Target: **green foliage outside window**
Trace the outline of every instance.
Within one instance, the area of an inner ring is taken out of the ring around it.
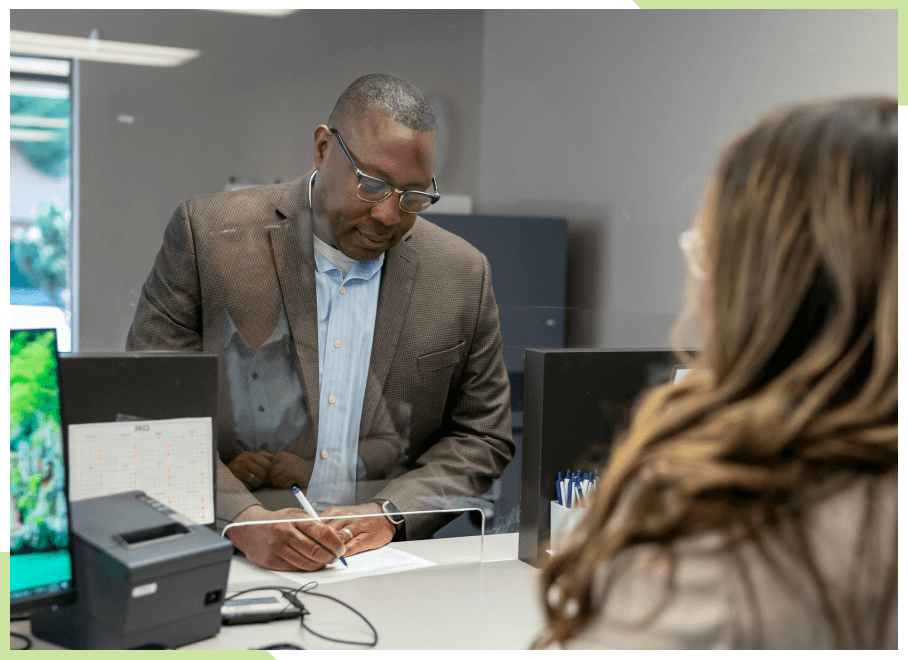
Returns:
[[[37,215],[24,236],[13,244],[13,258],[18,269],[32,285],[44,291],[59,308],[66,308],[66,302],[63,297],[67,282],[67,239],[71,215],[70,211],[52,203],[39,204]]]

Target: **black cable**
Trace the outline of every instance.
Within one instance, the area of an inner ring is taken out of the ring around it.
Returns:
[[[31,639],[24,635],[17,633],[11,631],[9,636],[18,638],[24,641],[25,646],[17,649],[10,649],[13,650],[27,650],[31,648],[32,644]]]
[[[252,592],[272,590],[280,592],[288,602],[288,606],[282,612],[286,611],[292,606],[300,609],[300,623],[301,627],[317,637],[330,641],[344,644],[362,646],[369,648],[374,647],[378,641],[378,633],[372,624],[364,615],[348,604],[336,598],[323,594],[315,593],[311,590],[318,586],[317,581],[311,581],[295,589],[282,586],[264,586],[247,589],[237,592],[226,598],[225,602],[244,594]],[[352,641],[328,637],[317,632],[308,627],[304,621],[304,616],[311,613],[297,597],[301,592],[314,596],[330,599],[347,608],[363,620],[373,633],[374,639],[370,642]]]
[[[374,647],[378,641],[378,633],[372,624],[364,615],[348,604],[334,597],[324,594],[318,594],[311,591],[318,586],[317,582],[313,581],[304,585],[298,591],[303,591],[307,594],[332,600],[352,611],[363,620],[372,631],[374,638],[372,642],[361,642],[344,640],[328,637],[314,631],[305,624],[302,617],[300,620],[301,626],[310,633],[320,638],[330,641],[352,645],[363,646],[367,648]],[[310,589],[305,588],[312,584]]]

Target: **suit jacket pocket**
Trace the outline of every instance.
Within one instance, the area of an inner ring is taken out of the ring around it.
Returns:
[[[460,361],[464,347],[465,342],[461,342],[453,347],[421,356],[417,357],[418,371],[421,374],[451,368]]]

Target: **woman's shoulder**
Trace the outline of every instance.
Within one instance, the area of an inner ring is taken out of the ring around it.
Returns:
[[[627,550],[602,567],[597,577],[598,595],[605,595],[603,614],[569,644],[570,648],[828,648],[834,646],[822,601],[808,569],[797,556],[798,540],[785,524],[759,541],[728,549],[723,535],[713,532],[684,538],[674,543],[670,552],[657,545],[640,545]],[[894,557],[897,504],[897,474],[859,480],[819,501],[803,516],[808,547],[835,602],[858,602],[875,613],[886,581],[885,568]],[[851,583],[857,563],[869,571],[858,587]],[[869,532],[873,543],[860,545]],[[873,511],[868,527],[865,512]],[[870,555],[856,551],[866,547]]]

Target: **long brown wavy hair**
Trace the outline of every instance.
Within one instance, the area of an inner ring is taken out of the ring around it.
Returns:
[[[704,348],[695,356],[681,355],[696,373],[681,384],[664,386],[645,396],[626,435],[602,469],[602,483],[588,511],[575,546],[549,560],[542,573],[546,626],[537,647],[572,639],[602,613],[609,585],[597,585],[597,573],[608,560],[628,548],[648,543],[662,548],[674,571],[673,543],[701,532],[720,532],[725,550],[760,541],[784,521],[798,531],[792,553],[811,580],[838,647],[855,643],[856,629],[867,623],[857,609],[843,615],[832,599],[810,549],[801,515],[819,501],[869,476],[897,474],[897,103],[888,98],[852,98],[792,106],[767,117],[729,146],[720,161],[697,224],[696,256],[702,277],[697,301]],[[879,646],[897,594],[897,551],[892,547],[892,562],[883,567],[889,584],[873,639],[857,643]]]

